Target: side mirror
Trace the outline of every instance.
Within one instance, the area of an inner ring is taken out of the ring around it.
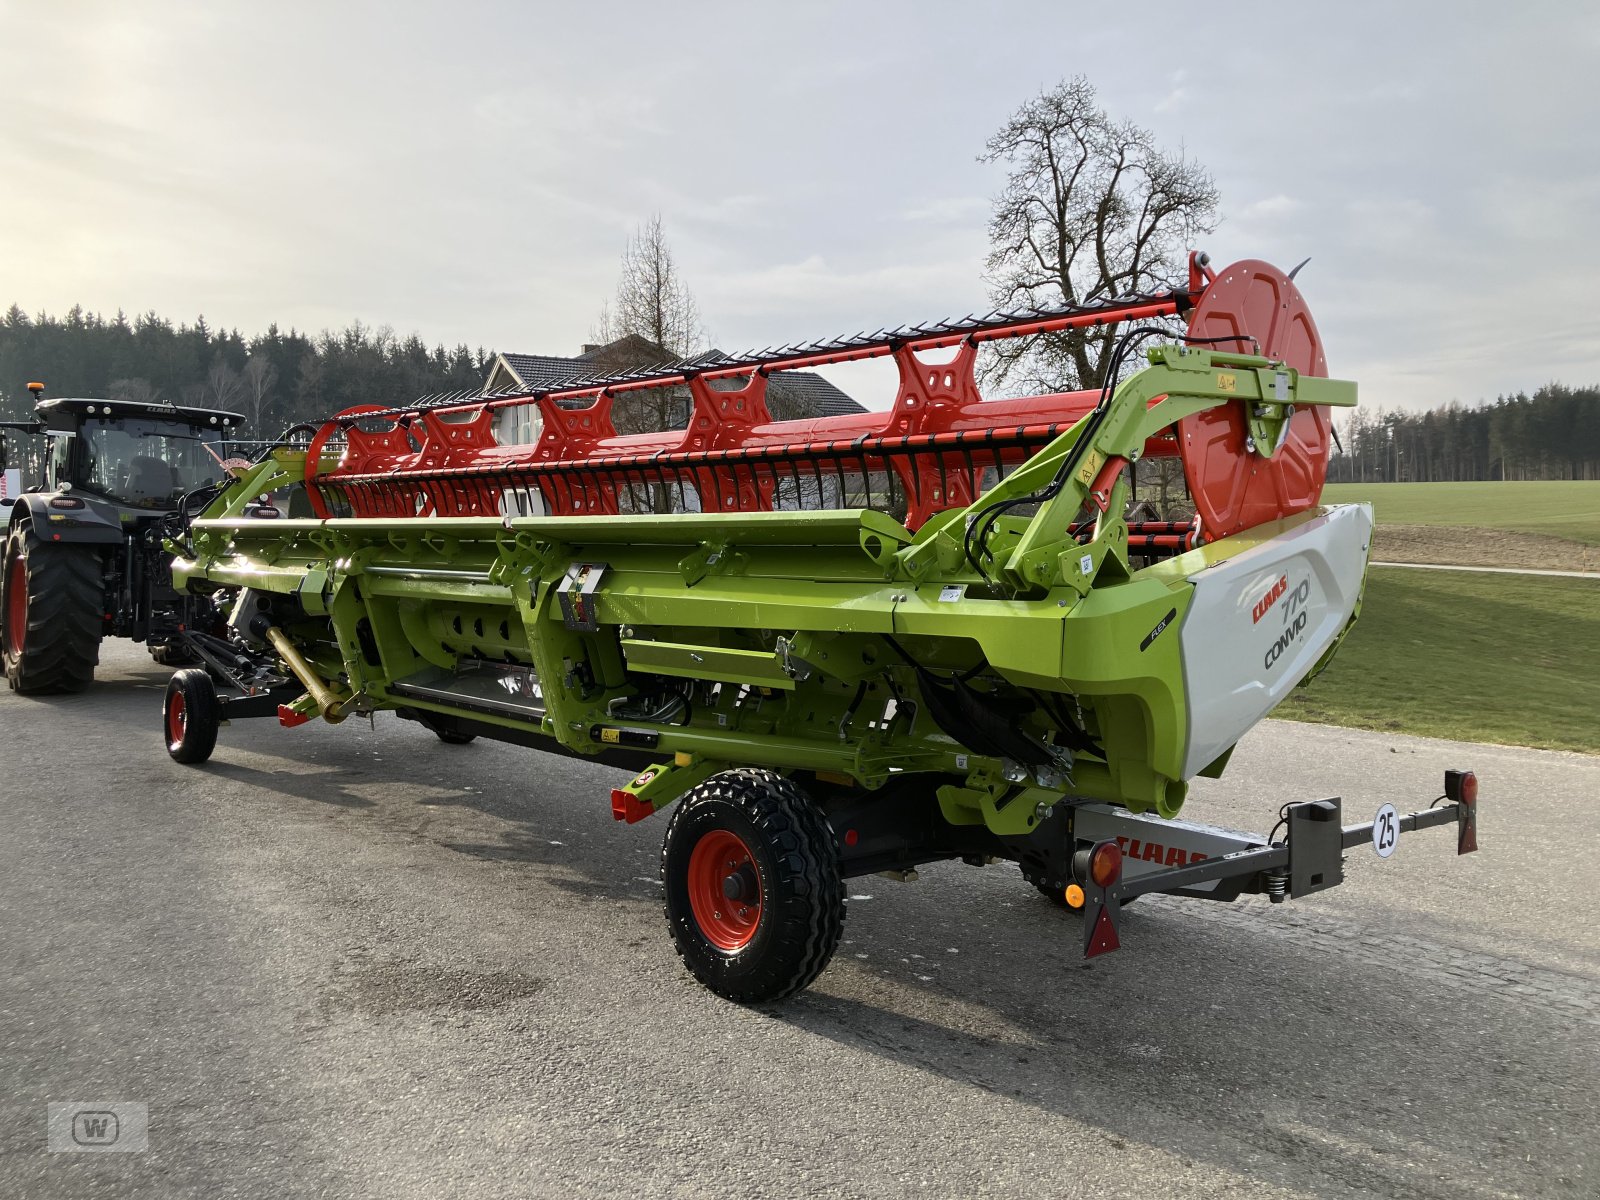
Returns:
[[[3,497],[0,497],[0,507],[4,507],[8,508],[13,506],[16,502],[14,498],[7,496]]]

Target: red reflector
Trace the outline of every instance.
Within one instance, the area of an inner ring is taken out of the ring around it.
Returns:
[[[1095,884],[1102,888],[1108,888],[1118,880],[1122,871],[1123,853],[1116,842],[1102,842],[1093,849],[1090,859],[1090,874]]]
[[[1095,920],[1092,934],[1085,949],[1085,957],[1091,957],[1120,949],[1120,942],[1116,928],[1108,909],[1101,907]]]
[[[1445,776],[1446,798],[1457,803],[1458,837],[1458,855],[1477,851],[1476,828],[1476,806],[1478,795],[1477,778],[1472,771],[1447,770]]]
[[[287,705],[279,705],[278,710],[278,718],[281,726],[285,728],[292,728],[308,722],[311,718],[309,715],[296,712]]]
[[[858,831],[854,829],[848,829],[843,836],[843,842],[848,847],[853,847],[858,843],[859,839]]]
[[[652,815],[655,810],[654,806],[642,800],[634,794],[621,789],[613,789],[611,794],[613,817],[617,820],[632,824]]]

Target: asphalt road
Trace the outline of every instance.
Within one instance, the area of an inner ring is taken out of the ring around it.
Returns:
[[[772,1010],[744,1010],[706,994],[679,967],[663,928],[656,874],[661,821],[620,828],[608,816],[609,771],[500,745],[449,747],[397,719],[285,731],[266,721],[233,725],[207,768],[171,764],[158,736],[161,673],[133,647],[107,645],[100,683],[84,696],[38,702],[0,693],[0,1197],[345,1197],[930,1195],[1592,1197],[1600,1193],[1600,759],[1269,722],[1245,740],[1225,781],[1202,781],[1186,815],[1261,830],[1283,800],[1343,794],[1349,814],[1433,799],[1446,765],[1470,763],[1482,777],[1481,854],[1457,860],[1448,830],[1406,836],[1392,860],[1352,851],[1343,888],[1281,907],[1148,897],[1125,915],[1123,951],[1085,966],[1077,957],[1077,919],[1047,906],[1010,867],[933,866],[914,884],[853,880],[845,945],[809,993]],[[140,1101],[149,1105],[148,1153],[46,1154],[45,1103],[59,1099]]]

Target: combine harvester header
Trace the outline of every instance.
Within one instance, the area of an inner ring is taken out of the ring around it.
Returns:
[[[391,708],[455,743],[485,736],[614,763],[635,773],[611,794],[613,816],[634,822],[676,802],[662,858],[668,922],[685,964],[711,989],[741,1002],[775,999],[807,985],[827,964],[843,927],[843,878],[879,871],[905,878],[930,860],[1011,861],[1052,901],[1084,912],[1086,953],[1116,948],[1121,905],[1152,890],[1227,899],[1252,891],[1278,900],[1335,885],[1345,848],[1371,839],[1386,854],[1399,830],[1455,822],[1461,851],[1474,848],[1476,780],[1454,773],[1447,804],[1401,818],[1387,805],[1374,824],[1342,827],[1337,799],[1286,805],[1284,842],[1176,820],[1192,777],[1221,774],[1238,739],[1329,660],[1358,613],[1373,521],[1366,505],[1319,507],[1334,407],[1355,404],[1355,384],[1328,379],[1318,332],[1293,280],[1260,261],[1214,271],[1193,255],[1187,288],[1066,309],[996,314],[602,378],[547,392],[431,397],[405,408],[353,408],[269,453],[171,530],[175,576],[193,591],[233,593],[228,637],[193,636],[208,668],[180,672],[169,686],[164,730],[174,759],[204,761],[224,718],[275,714],[285,726]],[[1074,329],[1106,330],[1107,386],[1097,391],[984,401],[973,370],[983,344]],[[774,422],[765,399],[772,373],[876,357],[894,358],[900,387],[889,411]],[[1178,457],[1198,514],[1193,523],[1124,520],[1138,462]],[[687,396],[685,428],[619,436],[610,415],[619,395],[668,388]],[[538,412],[536,443],[503,445],[495,433],[525,408]]]

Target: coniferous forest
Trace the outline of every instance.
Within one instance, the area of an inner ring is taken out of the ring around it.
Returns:
[[[1335,451],[1328,475],[1330,482],[1534,480],[1600,480],[1600,386],[1572,387],[1553,382],[1536,390],[1473,405],[1453,404],[1422,412],[1355,409],[1337,423],[1344,452]]]
[[[149,313],[130,319],[121,312],[109,318],[74,307],[64,317],[30,316],[14,304],[0,319],[0,417],[17,420],[31,415],[32,399],[25,387],[30,380],[46,384],[46,395],[148,400],[231,410],[245,415],[244,437],[265,440],[294,422],[318,421],[347,406],[366,403],[401,404],[431,392],[477,387],[483,382],[494,354],[481,348],[428,346],[415,335],[399,338],[388,327],[370,328],[357,321],[341,331],[312,334],[270,326],[266,332],[248,338],[236,330],[214,330],[202,317],[186,325]]]

